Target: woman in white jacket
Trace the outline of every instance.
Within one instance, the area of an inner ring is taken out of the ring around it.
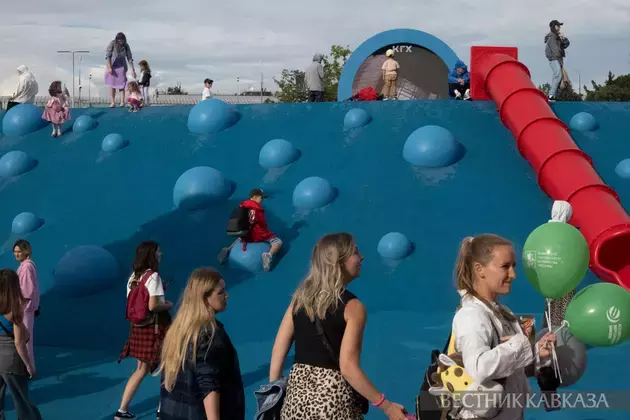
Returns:
[[[458,291],[462,297],[461,308],[456,314],[453,321],[453,330],[456,350],[461,353],[465,370],[475,382],[482,385],[492,380],[505,379],[502,401],[509,401],[509,405],[502,408],[495,420],[518,420],[523,419],[529,388],[527,376],[533,376],[543,364],[550,362],[551,350],[551,343],[555,342],[555,335],[547,334],[533,347],[528,337],[531,332],[530,327],[526,330],[521,326],[517,317],[506,307],[498,303],[498,298],[510,292],[512,283],[516,277],[515,270],[516,258],[511,242],[497,235],[484,234],[476,237],[465,238],[461,245],[456,268],[456,279]],[[476,418],[472,412],[464,410],[456,418]]]

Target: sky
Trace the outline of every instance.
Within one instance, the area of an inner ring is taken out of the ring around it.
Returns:
[[[78,0],[36,0],[20,1],[4,0],[1,5],[3,18],[0,27],[0,96],[13,94],[17,81],[16,67],[21,64],[28,66],[38,79],[40,95],[45,95],[51,81],[60,80],[72,87],[72,55],[58,54],[58,50],[89,50],[90,54],[77,54],[75,62],[75,78],[78,96],[79,68],[85,96],[88,89],[88,76],[92,75],[89,88],[92,96],[107,94],[104,83],[104,50],[118,32],[125,32],[136,62],[147,59],[153,71],[152,88],[163,89],[178,82],[190,93],[200,94],[205,77],[214,79],[214,92],[231,94],[237,91],[236,77],[240,77],[239,91],[260,87],[261,72],[265,89],[277,90],[272,78],[279,77],[283,68],[305,69],[315,52],[328,53],[332,44],[348,46],[353,49],[375,34],[389,29],[406,28],[422,30],[442,39],[468,64],[472,45],[515,46],[519,48],[519,59],[529,67],[534,82],[538,85],[550,81],[551,71],[544,54],[544,39],[550,20],[557,19],[565,23],[563,31],[571,42],[565,65],[577,90],[578,80],[590,87],[590,80],[602,82],[610,70],[615,74],[630,74],[630,0],[531,0],[527,3],[501,0],[396,0],[389,3],[373,0],[323,0],[313,1],[265,0],[236,0],[216,3],[205,0],[154,0],[148,3],[123,0],[108,0],[104,2],[82,2]]]

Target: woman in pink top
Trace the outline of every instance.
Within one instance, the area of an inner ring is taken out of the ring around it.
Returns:
[[[35,313],[39,308],[40,302],[39,289],[36,266],[31,258],[32,254],[32,249],[30,244],[27,240],[19,239],[14,246],[14,255],[16,259],[20,264],[17,272],[20,282],[20,286],[22,294],[25,300],[24,309],[24,317],[23,321],[30,335],[30,339],[27,344],[29,354],[34,361],[33,344],[33,332]]]

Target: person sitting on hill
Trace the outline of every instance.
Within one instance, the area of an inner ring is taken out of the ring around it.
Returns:
[[[448,74],[449,90],[449,94],[456,99],[470,100],[470,74],[466,65],[462,60],[458,60],[455,65],[454,69]]]
[[[240,207],[248,210],[249,222],[249,229],[245,235],[236,240],[228,247],[222,249],[218,256],[219,264],[223,264],[226,260],[233,246],[240,240],[242,244],[243,251],[246,251],[247,243],[268,242],[271,247],[269,251],[262,254],[263,267],[265,271],[269,271],[272,263],[273,257],[280,249],[282,245],[282,240],[272,233],[268,228],[262,205],[263,200],[269,196],[261,190],[256,188],[250,191],[249,199],[240,203]]]

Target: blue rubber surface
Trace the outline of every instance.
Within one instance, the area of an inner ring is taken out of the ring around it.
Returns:
[[[369,314],[361,363],[370,378],[390,399],[404,404],[410,411],[432,348],[443,347],[459,297],[452,285],[452,270],[461,238],[490,231],[514,240],[518,253],[529,232],[550,218],[551,201],[537,186],[533,172],[515,148],[513,137],[500,122],[494,104],[486,102],[422,101],[391,101],[368,103],[294,104],[239,106],[240,120],[232,127],[213,135],[190,134],[186,126],[190,107],[156,107],[129,114],[124,110],[73,110],[73,118],[89,113],[99,122],[94,129],[80,134],[70,131],[53,140],[48,127],[21,139],[0,134],[0,153],[20,149],[39,162],[36,168],[16,179],[0,180],[2,240],[1,267],[16,267],[10,248],[17,237],[10,232],[13,218],[26,210],[45,220],[45,225],[25,237],[32,243],[42,291],[42,315],[36,322],[36,355],[40,376],[32,383],[32,396],[46,418],[111,418],[118,407],[124,386],[136,363],[132,360],[115,363],[129,332],[124,316],[125,286],[137,244],[146,238],[158,241],[163,251],[162,276],[172,282],[166,298],[176,301],[190,271],[202,265],[216,266],[216,254],[232,240],[224,232],[229,213],[254,187],[262,187],[271,197],[264,203],[270,229],[284,240],[283,252],[272,272],[254,274],[220,266],[230,293],[229,308],[221,317],[238,350],[246,389],[248,418],[253,418],[255,406],[253,391],[267,379],[273,339],[295,286],[305,274],[314,242],[325,233],[345,230],[353,234],[365,259],[361,276],[349,287],[366,304]],[[552,106],[566,123],[580,110],[593,114],[601,126],[597,131],[573,134],[577,142],[593,159],[602,178],[617,190],[624,204],[630,203],[630,184],[614,174],[615,164],[630,156],[630,146],[625,135],[630,106],[622,104],[557,104]],[[117,259],[123,274],[108,290],[74,299],[54,284],[53,270],[66,251],[81,245],[101,245]],[[402,158],[403,143],[416,128],[431,124],[447,127],[466,149],[464,157],[453,166],[430,170],[414,168]],[[181,173],[195,166],[213,166],[236,186],[230,198],[193,213],[174,209],[173,188]],[[629,353],[629,343],[614,348],[589,350],[588,370],[575,389],[623,389],[630,370],[628,363],[614,363]],[[302,179],[313,176],[326,178],[336,190],[335,200],[323,209],[298,213],[292,205],[293,190]],[[300,151],[300,158],[287,168],[266,171],[258,163],[260,147],[276,137],[289,141]],[[512,294],[503,301],[517,313],[537,313],[539,327],[544,304],[519,270]],[[401,232],[415,244],[412,255],[395,263],[383,261],[377,252],[378,241],[388,232]],[[153,418],[158,396],[158,378],[146,379],[130,408],[142,418]],[[549,413],[537,410],[528,412],[526,419],[621,419],[611,412],[566,411]],[[366,109],[373,119],[366,127],[343,131],[344,114],[354,106]],[[130,144],[112,155],[101,152],[101,141],[109,133],[120,133]],[[385,418],[373,408],[367,419]],[[590,274],[582,285],[598,281]],[[71,130],[72,120],[63,129]]]

